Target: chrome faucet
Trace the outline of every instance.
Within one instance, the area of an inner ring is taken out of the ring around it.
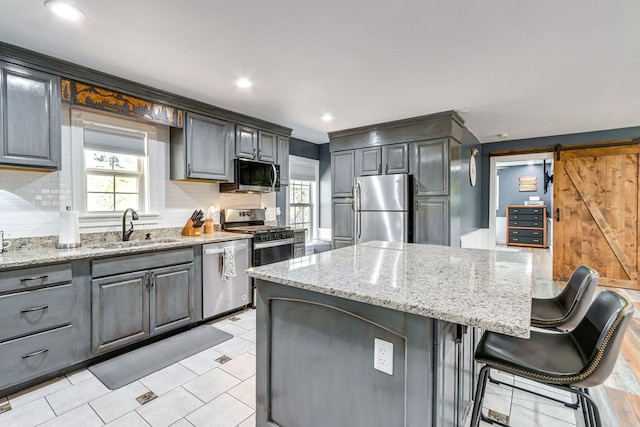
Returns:
[[[130,223],[129,221],[130,227],[127,231],[126,229],[126,222],[127,212],[131,212],[132,216],[132,220],[138,220],[139,218],[137,213],[134,209],[130,208],[129,208],[124,211],[122,222],[123,241],[129,241],[129,239],[134,230],[133,223],[131,220]]]

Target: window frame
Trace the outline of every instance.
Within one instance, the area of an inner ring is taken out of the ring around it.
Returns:
[[[307,168],[313,168],[313,173],[315,177],[315,181],[307,181],[312,182],[310,199],[313,207],[311,212],[312,220],[312,225],[306,236],[306,242],[312,242],[318,239],[319,233],[319,187],[320,183],[319,178],[319,160],[299,156],[289,155],[289,172],[290,170],[289,182],[302,180],[297,179],[293,171],[292,165],[296,163]],[[289,225],[290,219],[290,189],[288,187],[286,193],[285,211],[286,225]]]
[[[101,128],[108,130],[144,134],[146,138],[146,156],[141,158],[143,169],[141,181],[141,205],[138,211],[139,219],[136,224],[143,225],[152,225],[157,224],[159,218],[157,192],[158,185],[157,180],[158,176],[156,162],[158,151],[158,130],[157,125],[131,120],[105,113],[98,113],[74,107],[70,109],[71,119],[71,144],[72,198],[73,208],[79,211],[80,229],[86,231],[97,231],[95,230],[88,230],[121,225],[123,211],[105,212],[87,212],[86,208],[87,200],[85,159],[84,134],[85,126],[91,128]],[[113,175],[112,171],[107,174]]]

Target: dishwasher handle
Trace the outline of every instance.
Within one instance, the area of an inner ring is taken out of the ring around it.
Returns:
[[[207,255],[220,254],[224,252],[224,247],[220,248],[209,248],[204,250],[204,255]],[[233,246],[234,250],[242,250],[247,248],[247,247],[246,243],[245,245]]]

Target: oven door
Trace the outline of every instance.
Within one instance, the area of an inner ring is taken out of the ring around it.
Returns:
[[[253,250],[253,266],[260,266],[282,261],[285,261],[293,258],[293,250],[294,238],[288,238],[286,239],[282,239],[265,242],[254,243]]]

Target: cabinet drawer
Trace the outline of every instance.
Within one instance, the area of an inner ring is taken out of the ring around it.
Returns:
[[[515,237],[543,237],[543,230],[531,229],[510,229],[509,231],[509,235]]]
[[[22,269],[0,272],[0,293],[11,291],[22,290],[60,283],[71,282],[72,273],[71,272],[71,264],[61,264],[46,266]]]
[[[0,330],[0,341],[13,337],[27,334],[37,331],[51,328],[65,324],[71,323],[73,306],[72,284],[11,294],[0,297],[0,325],[4,325]]]
[[[541,214],[534,215],[524,214],[513,214],[515,215],[510,215],[509,218],[511,220],[518,220],[537,221],[542,221],[545,217]]]
[[[538,207],[519,207],[515,208],[509,208],[509,214],[511,215],[518,214],[531,215],[535,215],[537,214],[542,215],[544,211],[544,208]]]
[[[509,222],[509,226],[526,227],[539,228],[543,228],[544,223],[543,221],[539,221],[517,220],[510,220]]]
[[[295,232],[294,235],[294,243],[304,243],[305,241],[305,234],[307,234],[303,231],[304,232]]]
[[[531,244],[532,245],[543,245],[544,243],[543,238],[541,237],[530,237],[516,236],[510,235],[509,238],[509,243]]]
[[[72,325],[10,341],[0,344],[0,382],[0,388],[4,388],[73,364],[74,360]]]

